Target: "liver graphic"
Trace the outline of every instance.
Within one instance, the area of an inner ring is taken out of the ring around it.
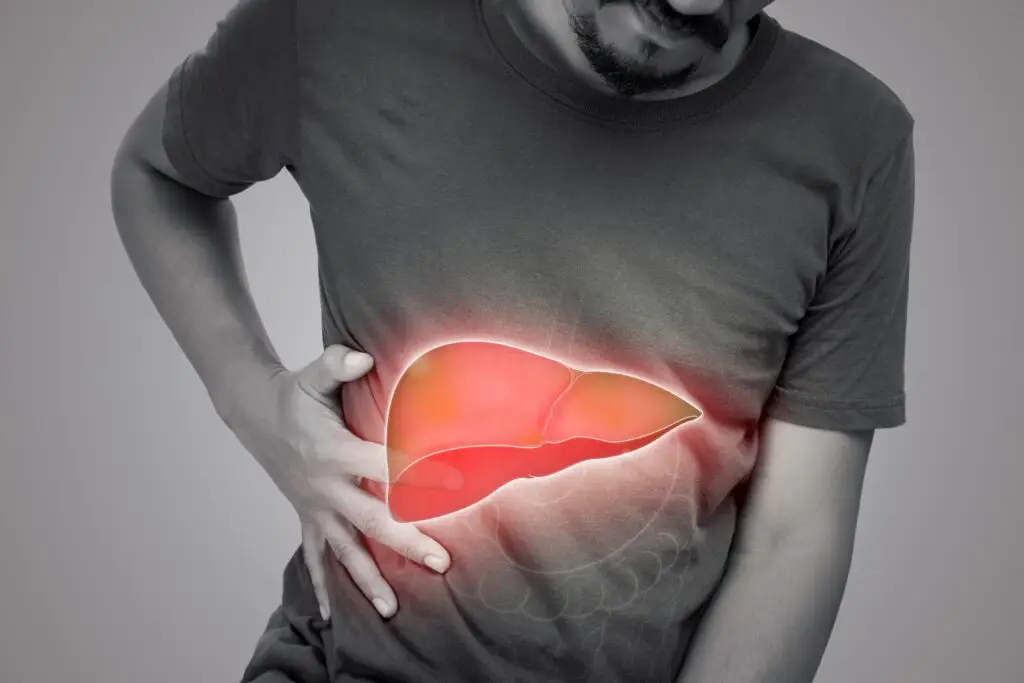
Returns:
[[[406,370],[397,383],[388,410],[386,436],[391,484],[386,498],[391,515],[401,522],[419,522],[453,513],[477,503],[513,480],[553,475],[579,462],[625,454],[647,445],[682,424],[698,418],[702,412],[682,398],[645,380],[612,372],[579,370],[532,352],[499,343],[471,341],[442,345],[422,354]],[[454,490],[401,485],[428,460],[456,468],[463,476],[463,484]]]

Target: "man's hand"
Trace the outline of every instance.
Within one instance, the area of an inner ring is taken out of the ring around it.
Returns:
[[[358,536],[356,530],[412,560],[441,573],[451,564],[448,553],[437,541],[425,535],[411,524],[397,522],[391,517],[384,502],[359,487],[361,478],[388,485],[386,447],[358,438],[343,425],[338,397],[341,384],[361,378],[372,368],[373,358],[336,344],[299,372],[279,371],[254,390],[246,391],[246,398],[225,415],[225,422],[262,466],[295,509],[301,521],[303,551],[324,619],[330,615],[326,586],[325,550],[330,550],[382,616],[389,617],[397,610],[397,599]],[[426,471],[414,485],[442,488],[459,474],[438,468]]]

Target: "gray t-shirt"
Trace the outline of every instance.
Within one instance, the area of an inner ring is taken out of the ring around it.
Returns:
[[[639,451],[510,488],[461,513],[422,524],[451,551],[453,566],[445,577],[401,560],[389,550],[369,545],[402,605],[393,620],[381,620],[336,563],[330,573],[334,620],[321,624],[301,557],[294,555],[285,573],[284,597],[246,673],[246,680],[467,682],[674,681],[695,628],[724,571],[742,491],[757,454],[759,423],[765,416],[823,429],[855,430],[894,427],[904,422],[903,366],[914,184],[912,118],[892,91],[847,59],[760,14],[743,63],[724,80],[692,96],[663,102],[631,102],[603,95],[550,69],[520,42],[493,0],[242,0],[218,27],[207,47],[189,57],[172,75],[163,143],[178,173],[203,192],[226,198],[287,168],[309,202],[319,257],[324,343],[344,343],[375,356],[374,372],[342,390],[344,419],[364,439],[383,442],[389,397],[404,367],[426,348],[462,339],[495,340],[584,367],[615,368],[689,397],[703,416]]]

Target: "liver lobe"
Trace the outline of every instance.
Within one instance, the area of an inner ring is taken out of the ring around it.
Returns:
[[[536,353],[497,343],[472,341],[441,345],[421,355],[406,369],[395,388],[388,412],[386,435],[390,484],[387,497],[390,514],[399,521],[418,522],[445,516],[478,503],[507,484],[520,479],[549,476],[581,462],[626,454],[645,446],[683,424],[701,417],[700,410],[675,394],[642,379],[618,373],[582,371]],[[428,461],[454,467],[462,474],[463,484],[455,490],[402,484]]]

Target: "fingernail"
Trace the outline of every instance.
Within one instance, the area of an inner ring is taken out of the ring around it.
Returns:
[[[389,602],[382,598],[375,598],[371,601],[380,614],[385,617],[391,616],[393,611],[392,605]]]
[[[368,362],[371,358],[369,355],[361,352],[351,352],[346,357],[344,362],[347,367],[351,369],[357,368]]]
[[[447,570],[448,566],[447,562],[438,556],[433,555],[429,555],[424,558],[424,564],[439,574],[443,573]]]

